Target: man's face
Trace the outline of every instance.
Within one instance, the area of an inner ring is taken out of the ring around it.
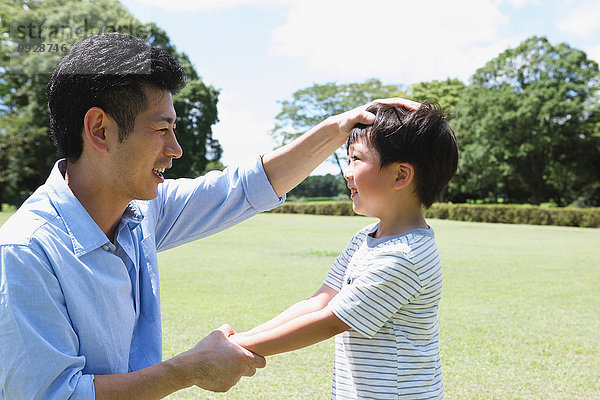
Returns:
[[[158,193],[158,185],[164,181],[163,170],[172,166],[172,159],[180,158],[183,151],[176,139],[174,131],[176,117],[171,92],[146,88],[145,93],[148,100],[148,107],[136,117],[134,129],[123,142],[117,144],[111,158],[115,194],[128,202],[134,199],[147,200],[155,198]]]

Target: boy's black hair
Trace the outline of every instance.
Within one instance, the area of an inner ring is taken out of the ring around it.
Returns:
[[[423,102],[418,110],[412,111],[399,106],[377,103],[370,105],[366,110],[376,115],[375,122],[371,125],[358,124],[351,131],[347,141],[347,149],[357,140],[366,140],[367,144],[376,150],[380,154],[382,168],[396,162],[406,162],[411,164],[415,171],[414,181],[416,194],[425,207],[429,208],[440,195],[456,171],[458,163],[458,145],[453,131],[446,120],[445,114],[436,102]]]
[[[72,161],[79,159],[83,149],[82,133],[84,116],[91,107],[100,107],[116,121],[119,127],[119,141],[124,141],[133,129],[136,116],[149,106],[144,91],[145,86],[175,93],[185,86],[186,80],[185,72],[176,60],[165,51],[150,46],[141,40],[131,35],[116,33],[106,33],[86,38],[73,46],[67,55],[63,57],[52,74],[46,89],[50,114],[50,133],[55,144],[64,157]]]

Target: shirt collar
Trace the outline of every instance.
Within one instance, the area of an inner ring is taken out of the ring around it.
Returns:
[[[76,197],[68,186],[64,178],[66,170],[67,161],[63,159],[56,162],[46,183],[50,200],[61,218],[67,229],[71,239],[75,255],[79,257],[104,245],[110,243],[107,237],[91,217]],[[123,219],[128,225],[131,230],[137,227],[143,218],[138,206],[132,201],[126,209],[123,215]]]
[[[128,205],[123,214],[122,219],[128,225],[130,230],[135,229],[142,221],[144,217],[139,207],[135,201],[131,201]]]

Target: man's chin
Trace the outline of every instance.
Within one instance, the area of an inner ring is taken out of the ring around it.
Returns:
[[[135,200],[146,201],[152,200],[156,198],[158,195],[158,190],[156,190],[153,192],[142,194],[141,194],[135,197]]]

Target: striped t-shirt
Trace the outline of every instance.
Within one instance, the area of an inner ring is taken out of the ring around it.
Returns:
[[[372,224],[358,232],[335,261],[323,283],[340,292],[329,303],[330,310],[349,326],[350,330],[335,336],[335,356],[332,393],[332,399],[443,399],[443,386],[440,356],[437,313],[442,289],[442,273],[440,260],[432,229],[414,229],[399,235],[375,239],[370,234],[376,231],[378,224]]]

